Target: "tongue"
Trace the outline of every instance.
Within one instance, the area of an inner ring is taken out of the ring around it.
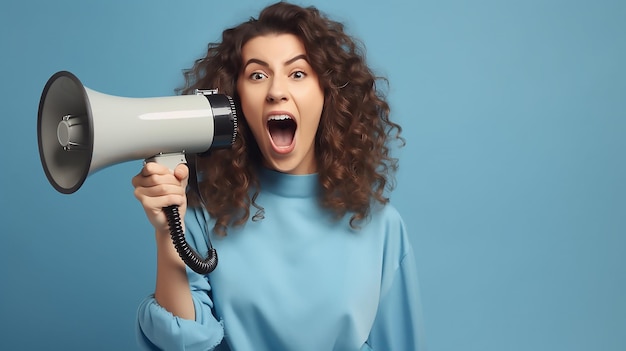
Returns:
[[[282,128],[277,126],[270,128],[270,133],[274,144],[279,147],[285,147],[291,145],[293,138],[293,128]]]

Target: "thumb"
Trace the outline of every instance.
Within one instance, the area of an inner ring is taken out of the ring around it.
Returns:
[[[188,180],[189,174],[189,170],[186,164],[178,164],[174,170],[174,175],[180,182]]]

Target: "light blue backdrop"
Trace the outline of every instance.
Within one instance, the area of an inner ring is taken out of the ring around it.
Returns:
[[[392,199],[406,220],[417,253],[428,342],[432,351],[626,350],[626,3],[620,0],[440,1],[342,1],[322,0],[310,2],[348,25],[348,30],[366,41],[370,63],[381,74],[390,77],[393,117],[402,124],[408,144],[402,151],[398,187]],[[153,289],[155,260],[152,230],[132,194],[131,178],[140,168],[141,160],[108,168],[95,175],[73,196],[60,195],[48,184],[39,161],[36,134],[37,107],[42,88],[50,75],[59,70],[71,70],[90,88],[113,95],[136,97],[171,95],[182,82],[181,72],[203,53],[207,42],[218,39],[222,29],[253,16],[266,2],[252,1],[4,1],[0,6],[0,99],[2,107],[0,193],[1,208],[0,277],[0,350],[134,350],[134,320],[137,303]]]

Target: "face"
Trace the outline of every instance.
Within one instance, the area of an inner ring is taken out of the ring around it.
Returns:
[[[263,155],[265,166],[284,173],[297,174],[308,174],[316,172],[315,151],[315,136],[320,121],[324,100],[324,94],[317,75],[308,63],[305,49],[298,37],[290,34],[281,34],[255,37],[244,44],[242,49],[243,67],[237,82],[237,90],[240,96],[243,113]]]

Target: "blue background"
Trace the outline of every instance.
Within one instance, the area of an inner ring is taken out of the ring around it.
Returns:
[[[432,351],[490,350],[626,350],[626,1],[528,0],[350,1],[312,0],[321,10],[346,23],[349,32],[365,40],[371,67],[391,80],[390,96],[394,118],[403,125],[408,145],[399,151],[401,167],[392,200],[405,218],[417,256],[428,341]],[[134,350],[134,319],[138,302],[153,290],[155,260],[152,230],[133,194],[130,179],[141,168],[141,161],[129,162],[97,172],[72,196],[58,194],[49,184],[40,165],[36,134],[37,109],[42,88],[49,77],[59,69],[74,72],[88,87],[108,94],[133,97],[166,96],[183,83],[181,71],[203,54],[207,42],[218,40],[221,30],[247,19],[269,2],[255,1],[4,1],[0,6],[0,97],[2,104],[0,195],[1,206],[0,281],[0,350]]]

